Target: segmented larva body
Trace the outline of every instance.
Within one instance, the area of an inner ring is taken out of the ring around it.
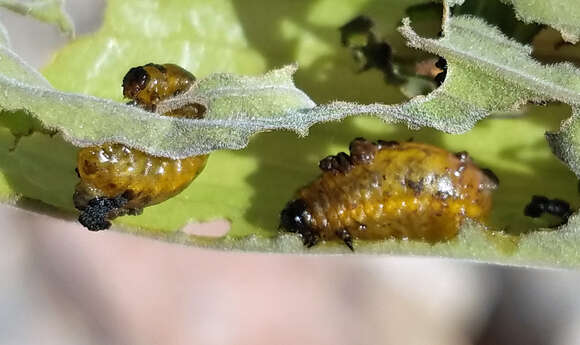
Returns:
[[[141,151],[129,148],[121,144],[105,144],[100,146],[90,147],[80,150],[78,157],[78,171],[82,182],[96,191],[93,196],[113,198],[127,192],[129,197],[125,208],[136,209],[162,202],[182,191],[203,169],[207,160],[207,156],[196,156],[183,159],[174,159],[152,156]]]
[[[165,64],[161,65],[152,63],[145,65],[132,68],[129,70],[123,79],[123,95],[137,105],[149,111],[156,111],[157,105],[162,101],[169,98],[174,97],[187,91],[195,84],[196,80],[195,76],[188,71],[174,64]],[[195,103],[162,115],[171,116],[193,118],[198,118],[202,117],[205,110],[205,106]]]
[[[281,215],[281,225],[285,230],[301,234],[306,245],[311,246],[322,240],[342,239],[352,250],[354,239],[369,239],[403,238],[424,240],[434,242],[449,239],[456,235],[462,222],[467,218],[484,221],[490,212],[492,204],[492,192],[499,184],[492,171],[478,168],[464,152],[455,154],[427,144],[408,142],[401,143],[380,141],[376,144],[358,137],[350,144],[350,156],[344,153],[328,157],[319,162],[323,174],[310,184],[299,190],[295,199],[287,204]]]
[[[110,227],[110,220],[125,214],[139,214],[144,207],[162,202],[181,192],[195,179],[205,166],[208,155],[195,156],[182,159],[175,159],[153,156],[117,143],[107,143],[102,145],[84,148],[79,151],[77,159],[77,172],[81,180],[76,187],[73,199],[76,208],[82,212],[78,220],[90,230],[101,230]],[[132,104],[154,112],[158,102],[187,91],[195,82],[195,77],[187,71],[173,64],[158,65],[150,64],[133,68],[123,78],[123,94],[133,100]],[[199,104],[192,104],[163,115],[192,118],[202,118],[205,107]]]

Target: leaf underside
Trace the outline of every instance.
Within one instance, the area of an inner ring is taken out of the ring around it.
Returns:
[[[580,38],[580,12],[576,0],[501,0],[513,5],[518,18],[526,22],[534,22],[548,25],[560,31],[564,40],[571,43],[577,43]]]
[[[447,58],[449,69],[444,85],[429,95],[402,102],[398,89],[385,84],[379,72],[356,73],[349,53],[339,46],[336,28],[357,15],[368,13],[392,34],[386,36],[397,50],[405,50],[404,41],[393,29],[410,2],[386,9],[375,1],[334,2],[321,0],[311,4],[289,4],[287,9],[262,1],[243,2],[163,1],[144,4],[136,0],[109,2],[103,28],[96,34],[76,40],[60,52],[44,72],[54,89],[3,50],[4,60],[13,61],[12,67],[0,66],[0,124],[0,140],[6,148],[14,147],[13,131],[21,134],[40,125],[59,130],[64,136],[49,136],[38,133],[22,137],[14,151],[0,151],[0,192],[5,200],[32,199],[72,212],[71,194],[77,179],[74,172],[76,149],[61,138],[83,145],[115,140],[160,155],[181,157],[222,148],[243,148],[253,133],[286,128],[304,135],[311,126],[309,136],[301,139],[283,132],[254,135],[248,146],[242,151],[218,151],[211,154],[206,170],[186,191],[162,204],[147,208],[142,216],[118,218],[116,230],[192,245],[230,250],[248,250],[282,252],[345,253],[347,247],[329,242],[307,251],[295,235],[278,235],[278,213],[296,189],[317,176],[316,162],[326,155],[345,150],[351,138],[362,136],[372,139],[406,140],[410,137],[455,151],[467,150],[480,166],[492,168],[501,181],[488,231],[468,222],[454,241],[432,245],[415,241],[355,242],[356,253],[369,253],[441,256],[525,266],[580,267],[578,220],[574,217],[563,230],[530,231],[552,225],[554,220],[525,218],[522,210],[533,194],[557,197],[578,204],[575,175],[557,161],[543,137],[546,130],[554,131],[570,112],[565,105],[523,107],[518,116],[489,116],[491,112],[514,111],[528,101],[556,101],[577,105],[579,82],[577,69],[567,64],[544,66],[530,58],[530,48],[512,41],[480,19],[464,16],[449,19],[443,39],[420,38],[406,21],[400,30],[410,46]],[[189,96],[211,101],[207,119],[196,122],[162,118],[113,101],[121,101],[120,81],[126,69],[149,62],[176,62],[202,77],[198,88]],[[214,238],[190,235],[180,231],[186,223],[226,218],[232,226],[225,238]],[[257,78],[213,73],[222,71],[253,75],[296,60],[300,66],[292,82],[292,65]],[[321,103],[339,98],[366,103],[383,102],[369,105],[341,102],[317,106],[309,98]],[[578,136],[568,135],[566,139],[549,141],[562,148]],[[315,124],[359,114],[375,115],[350,118],[339,123]],[[575,169],[575,146],[564,159]],[[89,94],[114,100],[110,101],[71,93]],[[425,126],[434,128],[415,131],[407,129]]]

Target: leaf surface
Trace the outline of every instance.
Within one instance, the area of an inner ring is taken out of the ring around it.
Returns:
[[[560,31],[564,40],[573,43],[577,43],[580,38],[580,11],[578,4],[575,0],[502,0],[507,3],[511,3],[514,7],[515,11],[520,19],[526,22],[532,22],[546,24]]]

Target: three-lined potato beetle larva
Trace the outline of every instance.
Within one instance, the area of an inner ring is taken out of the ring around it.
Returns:
[[[81,181],[76,185],[73,199],[75,207],[80,211],[79,222],[87,228],[94,231],[110,228],[110,220],[126,214],[140,214],[144,207],[163,202],[184,190],[203,169],[207,160],[207,155],[195,156],[182,159],[175,159],[153,156],[117,143],[107,143],[102,145],[83,148],[78,152],[76,170]],[[150,111],[155,111],[159,102],[188,91],[195,83],[195,77],[189,72],[174,64],[149,64],[130,69],[123,79],[123,95],[132,100],[131,104],[138,106]],[[202,118],[206,107],[200,104],[190,104],[171,112],[161,115],[191,118]]]
[[[296,197],[287,204],[281,213],[281,229],[300,234],[305,245],[309,248],[322,240],[341,240],[353,251],[353,239],[374,240],[391,238],[424,240],[432,243],[449,239],[456,235],[463,221],[467,218],[483,222],[490,213],[492,204],[492,191],[498,187],[499,181],[491,170],[477,168],[466,152],[452,153],[431,145],[413,142],[380,141],[374,143],[358,137],[350,143],[350,156],[343,152],[320,160],[321,176],[298,191]]]

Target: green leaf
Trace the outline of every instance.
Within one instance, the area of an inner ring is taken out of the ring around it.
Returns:
[[[57,25],[61,31],[70,37],[74,37],[74,25],[70,17],[64,9],[64,0],[30,0],[26,1],[18,0],[0,0],[0,6],[21,14],[31,16],[41,21]]]
[[[410,46],[442,56],[447,60],[448,68],[446,79],[443,85],[425,98],[417,102],[417,109],[413,115],[420,119],[419,125],[426,125],[452,133],[459,133],[470,129],[477,121],[493,112],[514,111],[527,102],[559,101],[570,104],[578,104],[580,100],[580,71],[570,64],[541,65],[530,57],[531,47],[522,45],[506,37],[497,29],[488,25],[479,18],[467,16],[451,17],[447,22],[444,37],[438,40],[419,37],[413,32],[407,19],[399,30],[408,40]]]
[[[202,80],[188,93],[171,101],[160,104],[160,109],[171,110],[183,106],[182,102],[200,101],[209,104],[205,119],[193,120],[159,116],[137,108],[106,100],[78,94],[64,93],[48,87],[40,87],[29,85],[8,77],[0,75],[0,108],[6,112],[24,109],[49,130],[58,130],[66,140],[78,146],[98,145],[107,142],[119,142],[155,155],[180,158],[207,153],[222,148],[241,148],[246,146],[249,136],[257,132],[280,128],[301,130],[308,121],[302,121],[296,116],[285,120],[295,111],[314,107],[314,103],[301,91],[294,87],[291,76],[295,68],[291,66],[278,70],[272,71],[261,77],[243,77],[226,74],[216,74]],[[19,70],[6,64],[6,75],[19,74]]]
[[[580,122],[579,118],[580,114],[578,107],[573,107],[573,111],[572,116],[563,122],[559,132],[546,132],[546,138],[556,156],[569,165],[578,178],[580,178]]]
[[[517,117],[492,117],[483,120],[470,131],[460,135],[449,135],[433,129],[412,131],[404,126],[387,125],[381,119],[364,117],[351,118],[341,122],[314,125],[308,137],[300,139],[291,133],[265,133],[255,136],[245,150],[212,152],[205,171],[187,190],[164,203],[145,209],[142,216],[118,218],[116,230],[198,246],[226,249],[289,252],[344,253],[347,249],[343,245],[328,243],[307,251],[293,234],[279,235],[277,229],[279,213],[296,189],[318,175],[317,161],[326,155],[346,150],[349,140],[359,136],[375,139],[405,140],[410,137],[454,151],[467,150],[480,166],[491,168],[501,179],[501,187],[494,196],[495,206],[488,231],[475,224],[466,225],[455,240],[433,245],[421,242],[390,240],[355,244],[357,253],[386,253],[453,257],[516,265],[534,265],[558,267],[580,267],[577,218],[571,218],[569,228],[552,231],[530,231],[552,225],[548,219],[531,219],[523,215],[523,209],[533,193],[578,202],[575,176],[552,155],[544,138],[545,129],[555,129],[569,113],[565,106],[531,107]],[[315,100],[322,103],[334,99],[392,103],[400,101],[402,97],[396,88],[385,85],[381,73],[357,74],[348,52],[340,47],[337,28],[359,14],[370,14],[390,32],[394,48],[404,50],[403,45],[395,39],[394,30],[408,3],[397,3],[387,9],[381,1],[318,1],[303,3],[252,2],[206,1],[148,1],[109,1],[103,29],[94,35],[75,41],[60,52],[44,73],[57,89],[121,100],[120,80],[129,67],[150,62],[177,62],[201,77],[216,72],[255,74],[296,60],[302,67],[296,74],[296,84]],[[449,20],[445,37],[439,40],[419,38],[407,25],[402,30],[415,46],[448,57],[450,70],[443,88],[428,96],[397,105],[374,104],[365,106],[342,102],[304,110],[302,105],[283,118],[289,121],[295,118],[306,128],[321,119],[337,119],[353,113],[375,113],[393,121],[409,122],[413,125],[430,125],[451,132],[464,132],[493,110],[508,109],[530,99],[559,99],[575,91],[575,75],[563,80],[560,69],[546,70],[528,57],[529,49],[510,41],[480,20],[461,17]],[[22,139],[14,151],[0,150],[0,191],[5,198],[13,199],[20,195],[66,210],[72,210],[71,197],[77,178],[74,172],[76,148],[56,136],[52,137],[36,133]],[[112,102],[72,95],[36,86],[47,97],[77,97],[82,111],[90,110],[87,104],[96,105],[95,111],[106,115],[106,109],[119,113],[135,111],[136,118],[152,115]],[[211,238],[187,234],[179,230],[186,224],[224,218],[231,222],[231,229],[224,238]],[[469,45],[460,23],[471,25],[469,35],[477,35],[486,49]],[[0,146],[11,147],[14,142],[8,129],[0,129]],[[27,104],[24,100],[2,99],[13,103],[12,110]],[[282,120],[272,110],[264,123]],[[234,110],[235,102],[225,102],[222,109]],[[158,146],[175,147],[174,143],[154,143]],[[305,100],[299,93],[293,93],[299,103]],[[47,101],[45,106],[58,108],[53,102]],[[523,65],[510,65],[512,58]],[[200,83],[197,97],[205,90]],[[43,113],[42,107],[36,106],[35,113]],[[119,133],[132,132],[118,127]],[[532,74],[534,66],[541,68]]]
[[[294,86],[291,80],[292,67],[272,72],[261,78],[244,78],[227,75],[213,75],[200,81],[199,86],[180,98],[172,101],[177,107],[195,98],[210,103],[207,119],[198,121],[157,117],[137,109],[92,98],[50,90],[28,89],[3,78],[0,81],[8,91],[0,99],[0,104],[7,110],[26,108],[49,128],[58,130],[70,141],[79,146],[94,145],[109,141],[116,141],[153,154],[177,158],[209,152],[216,149],[228,148],[237,149],[245,146],[250,135],[260,131],[276,129],[291,129],[305,135],[309,126],[318,122],[341,119],[353,114],[375,114],[390,122],[404,122],[413,127],[427,126],[451,133],[462,133],[472,128],[474,124],[494,111],[512,111],[528,101],[560,101],[572,104],[580,103],[580,72],[569,64],[542,65],[530,58],[531,48],[509,40],[495,28],[487,25],[479,18],[460,16],[447,19],[445,37],[439,40],[422,38],[414,34],[407,19],[400,29],[410,45],[446,57],[448,64],[447,79],[443,86],[425,97],[417,97],[410,101],[399,105],[372,104],[368,105],[341,102],[315,107],[311,100]],[[473,38],[480,43],[476,46],[472,45]]]
[[[578,8],[578,3],[574,0],[501,0],[513,5],[518,18],[528,23],[532,22],[544,24],[548,25],[560,31],[564,40],[575,44],[580,38],[580,11]]]

